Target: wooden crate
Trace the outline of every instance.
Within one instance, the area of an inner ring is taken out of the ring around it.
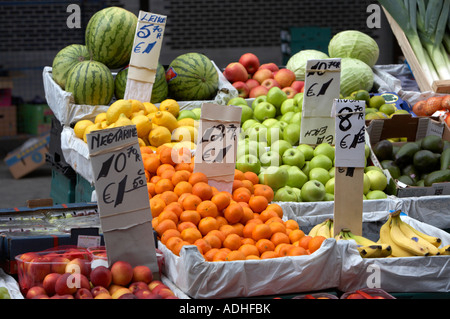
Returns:
[[[450,79],[433,81],[431,84],[427,80],[421,65],[417,59],[407,38],[403,31],[397,23],[389,13],[383,8],[383,10],[400,47],[409,65],[417,83],[419,87],[422,92],[430,91],[432,92],[446,94],[450,93]]]

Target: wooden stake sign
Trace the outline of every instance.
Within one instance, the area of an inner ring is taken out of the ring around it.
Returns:
[[[334,144],[334,118],[331,111],[334,99],[339,97],[340,87],[340,71],[341,59],[320,59],[318,60],[308,60],[306,68],[305,85],[304,95],[302,109],[302,116],[300,138],[300,143],[307,144],[319,144],[323,142]]]
[[[202,172],[206,174],[210,185],[215,187],[220,191],[227,191],[231,193],[235,170],[237,145],[237,141],[240,131],[240,125],[242,108],[231,105],[219,105],[205,102],[202,106],[199,127],[199,137],[195,154],[194,172]]]
[[[365,161],[365,101],[359,101],[336,99],[334,104],[335,116],[336,137],[335,152],[335,186],[334,209],[334,234],[336,235],[344,228],[349,228],[354,234],[362,235],[363,188],[363,184]]]
[[[139,146],[136,127],[132,125],[95,131],[87,135],[87,139],[93,172],[95,176],[94,183],[97,194],[100,219],[106,247],[109,266],[119,260],[124,260],[134,265],[147,265],[155,275],[159,274],[152,224],[152,219],[147,188],[145,173]]]
[[[124,99],[135,99],[144,102],[150,102],[153,85],[155,81],[157,68],[161,49],[166,20],[166,16],[140,11],[139,14],[129,67],[128,69],[127,82],[124,97]]]

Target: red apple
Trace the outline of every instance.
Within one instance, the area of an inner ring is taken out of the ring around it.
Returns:
[[[74,299],[93,299],[93,296],[89,289],[85,288],[81,288],[77,290],[74,297],[76,298]]]
[[[42,281],[45,277],[45,276],[51,272],[51,260],[48,258],[44,256],[39,256],[35,258],[28,264],[28,275],[29,273],[31,279],[35,282],[42,282]]]
[[[133,268],[133,277],[132,281],[135,282],[139,282],[141,281],[147,284],[149,284],[153,279],[153,274],[151,270],[148,266],[142,265],[138,265]]]
[[[281,69],[275,73],[274,78],[279,84],[281,88],[288,87],[296,80],[296,76],[294,72],[288,69],[284,68]]]
[[[93,285],[96,286],[102,286],[106,288],[108,288],[112,282],[112,274],[109,268],[108,268],[104,266],[97,266],[91,271],[90,275],[90,279]]]
[[[48,295],[51,296],[55,294],[55,286],[58,279],[61,275],[62,274],[57,273],[50,273],[44,278],[43,283],[43,287]]]
[[[297,92],[301,92],[301,91],[304,86],[304,81],[295,80],[290,86],[296,90]]]
[[[249,96],[251,98],[255,98],[262,95],[267,95],[268,89],[267,87],[260,85],[254,88],[250,91]]]
[[[273,73],[268,69],[258,69],[253,75],[252,79],[253,79],[259,82],[260,84],[265,80],[269,78],[273,78]]]
[[[55,286],[55,290],[56,294],[61,295],[65,295],[67,294],[72,295],[76,293],[77,289],[84,288],[90,289],[90,283],[86,276],[82,274],[76,273],[73,274],[69,273],[65,273],[60,276],[56,282]]]
[[[283,90],[282,91],[286,92],[287,98],[292,98],[298,93],[294,88],[290,87],[285,87],[281,89]]]
[[[134,293],[140,290],[146,290],[150,291],[150,287],[149,289],[148,284],[142,281],[138,281],[131,283],[128,287],[128,289],[133,293]]]
[[[165,286],[163,282],[159,280],[154,280],[148,284],[148,286],[151,291],[155,288],[160,285],[164,285]]]
[[[244,66],[241,63],[237,62],[233,62],[228,64],[226,68],[224,70],[223,74],[227,80],[231,83],[237,82],[238,81],[242,81],[244,82],[249,78],[248,73]]]
[[[66,273],[80,273],[86,276],[89,276],[91,270],[89,261],[87,259],[79,258],[78,257],[73,259],[68,263],[67,264],[65,270]]]
[[[256,80],[252,78],[253,79],[248,79],[245,83],[249,89],[249,91],[255,87],[260,85],[260,83]]]
[[[55,273],[59,273],[61,274],[65,272],[66,266],[70,261],[68,258],[61,256],[55,256],[57,257],[53,257],[51,261],[51,272]]]
[[[275,63],[271,62],[263,64],[258,68],[261,69],[268,69],[272,72],[275,72],[279,70],[279,68]]]
[[[125,261],[119,261],[121,260],[114,262],[110,269],[111,269],[112,279],[112,283],[118,285],[124,286],[128,285],[131,281],[133,277],[133,268],[130,263],[129,263]]]
[[[264,80],[261,84],[261,86],[263,86],[267,88],[268,90],[273,87],[277,87],[280,88],[280,86],[278,82],[274,79],[272,78],[271,78]]]
[[[162,289],[168,289],[168,287],[164,284],[162,283],[158,285],[152,289],[151,290],[152,293],[156,293],[159,294]]]
[[[108,289],[104,288],[106,287],[100,286],[94,286],[91,290],[91,295],[92,293],[93,297],[95,297],[100,294],[103,293],[110,294],[108,290]]]
[[[251,53],[245,53],[240,57],[238,62],[242,64],[246,69],[248,73],[249,74],[253,74],[257,71],[260,66],[260,62],[258,57],[255,54]]]
[[[135,291],[135,296],[139,299],[163,299],[161,298],[163,297],[158,294],[152,293],[152,292],[148,290],[149,291],[144,290],[140,290],[136,292]]]
[[[241,81],[237,81],[231,84],[235,87],[238,92],[238,96],[243,98],[247,98],[249,94],[250,90],[246,84],[245,82]]]
[[[26,299],[31,299],[36,296],[41,295],[47,295],[46,291],[45,290],[42,286],[34,286],[30,288],[26,294]]]

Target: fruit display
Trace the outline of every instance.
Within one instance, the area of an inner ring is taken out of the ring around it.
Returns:
[[[85,45],[77,44],[73,44],[67,46],[59,51],[56,55],[53,60],[52,67],[52,76],[55,82],[64,90],[68,74],[71,68],[80,62],[90,60],[90,55],[88,50]]]
[[[413,113],[419,116],[433,116],[437,112],[441,111],[446,114],[450,109],[450,95],[444,95],[442,96],[433,96],[419,101],[414,104],[412,108]],[[450,120],[446,120],[448,126],[448,121]]]
[[[355,291],[350,291],[345,293],[341,295],[340,299],[397,299],[385,291],[381,289],[377,288],[363,288]]]

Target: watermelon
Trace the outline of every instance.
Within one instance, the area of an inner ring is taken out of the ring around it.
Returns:
[[[71,68],[78,63],[90,59],[89,53],[85,45],[77,44],[73,44],[67,46],[59,51],[56,55],[53,60],[52,69],[52,76],[54,81],[63,89],[65,89],[66,82],[67,76]]]
[[[173,99],[181,101],[206,100],[213,98],[217,94],[219,78],[217,71],[211,60],[203,54],[193,52],[180,55],[171,62],[166,72],[166,78],[168,83],[169,95]]]
[[[111,69],[119,69],[128,64],[131,56],[137,22],[137,17],[134,13],[122,8],[113,6],[101,10],[95,13],[90,19],[86,28],[85,41],[88,50],[92,55],[92,59],[102,63]]]
[[[156,76],[155,81],[153,85],[151,98],[150,102],[154,104],[162,101],[167,98],[168,90],[168,85],[165,76],[165,71],[163,66],[159,63],[158,63]],[[123,99],[124,97],[126,86],[128,70],[128,67],[125,67],[117,73],[115,80],[115,95],[116,99]]]
[[[84,61],[75,65],[70,71],[67,78],[66,87],[66,91],[72,93],[76,104],[95,105],[108,105],[110,102],[114,94],[114,79],[109,68],[102,63],[97,61]]]

